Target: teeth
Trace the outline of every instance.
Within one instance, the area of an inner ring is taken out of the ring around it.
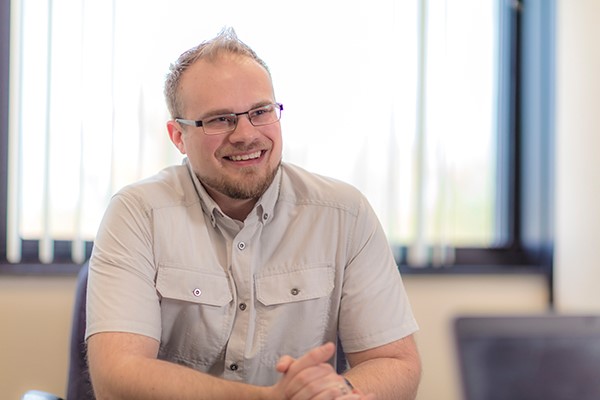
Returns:
[[[261,151],[257,151],[255,152],[250,154],[237,156],[231,156],[230,159],[234,161],[242,161],[259,158],[261,154]]]

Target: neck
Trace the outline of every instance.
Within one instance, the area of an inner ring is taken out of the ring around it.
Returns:
[[[224,214],[235,220],[243,222],[252,210],[258,200],[257,198],[243,199],[234,199],[212,189],[211,187],[204,186],[208,193],[219,206]]]

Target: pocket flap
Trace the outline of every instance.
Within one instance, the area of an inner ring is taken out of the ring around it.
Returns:
[[[232,301],[232,296],[226,276],[199,271],[195,271],[163,265],[159,267],[156,285],[158,291],[163,298],[166,298],[216,306],[223,306]]]
[[[287,272],[279,272],[268,275],[263,275],[256,278],[256,288],[257,298],[263,305],[274,305],[295,302],[323,297],[331,293],[334,285],[334,268],[330,265],[322,265],[317,267],[313,267]]]

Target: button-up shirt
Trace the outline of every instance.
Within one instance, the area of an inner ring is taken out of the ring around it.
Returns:
[[[87,337],[99,332],[120,331],[148,336],[160,342],[158,357],[227,379],[262,385],[273,385],[279,377],[274,365],[283,354],[298,358],[312,348],[340,337],[345,352],[357,352],[392,342],[415,332],[417,328],[398,270],[382,228],[364,196],[350,185],[314,174],[287,163],[281,165],[273,182],[243,222],[234,220],[225,215],[206,191],[185,160],[184,165],[166,168],[155,176],[126,187],[113,196],[97,234],[90,263],[87,311]]]

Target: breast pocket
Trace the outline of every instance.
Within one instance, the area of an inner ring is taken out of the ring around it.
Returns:
[[[159,357],[207,371],[215,363],[222,353],[228,340],[228,336],[233,320],[232,303],[233,297],[227,277],[224,273],[212,272],[178,266],[160,265],[158,272],[156,286],[161,298],[162,331],[160,352]]]
[[[256,288],[257,298],[259,302],[266,306],[271,306],[281,304],[293,303],[320,298],[328,295],[332,290],[334,286],[333,278],[334,276],[334,271],[331,265],[323,265],[325,266],[307,267],[301,269],[288,272],[278,272],[257,277],[256,282]]]
[[[334,278],[335,272],[333,264],[319,264],[315,265],[305,265],[286,272],[279,271],[262,274],[255,279],[257,302],[258,326],[263,348],[263,361],[267,363],[274,363],[283,353],[297,357],[303,354],[308,350],[322,343],[328,328],[336,325],[337,313],[331,310],[332,305],[338,303],[330,298],[335,295],[334,286]]]

